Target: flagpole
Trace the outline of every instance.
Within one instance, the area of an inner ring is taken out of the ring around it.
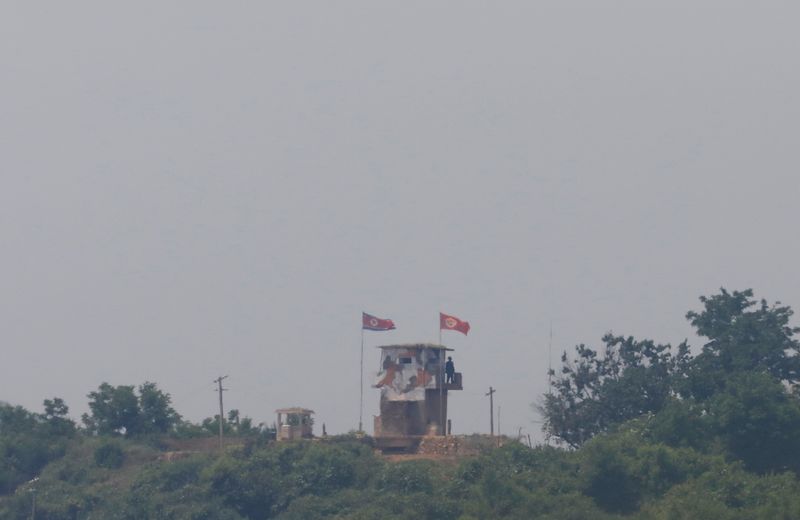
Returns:
[[[363,381],[364,359],[364,329],[362,324],[361,335],[361,345],[360,368],[360,401],[359,424],[358,432],[363,432],[363,426],[362,422],[363,416]]]
[[[444,359],[446,354],[446,350],[440,350],[439,363],[439,375],[438,373],[440,396],[440,422],[439,420],[442,435],[446,436],[446,427],[444,424],[443,392],[444,380]],[[440,314],[439,339],[439,345],[442,346],[441,311]]]
[[[440,350],[439,380],[440,398],[440,426],[442,433],[442,435],[446,435],[445,425],[443,424],[444,420],[443,396],[444,378],[444,370],[443,372],[444,365],[443,363],[446,352],[446,350]]]
[[[547,393],[548,396],[552,396],[552,373],[553,375],[552,366],[552,342],[553,336],[552,319],[550,320],[549,329],[548,352],[548,377],[547,382],[548,386]],[[550,443],[550,434],[546,432],[545,437],[545,441],[549,447]]]
[[[551,382],[552,380],[552,342],[553,336],[552,323],[552,319],[550,322],[549,331],[548,354],[548,394],[551,394],[552,386]]]

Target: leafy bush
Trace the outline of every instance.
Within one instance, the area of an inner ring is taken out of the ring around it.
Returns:
[[[120,468],[123,464],[125,457],[124,451],[118,442],[112,441],[108,441],[103,443],[94,450],[94,461],[97,466],[111,469]]]
[[[432,465],[426,461],[411,461],[401,463],[385,465],[378,479],[377,484],[378,489],[383,492],[392,492],[402,494],[419,492],[423,493],[432,491]]]
[[[10,493],[20,484],[35,477],[48,462],[61,457],[64,453],[72,431],[66,423],[59,423],[59,429],[54,430],[51,423],[43,416],[30,412],[19,406],[0,404],[0,495]]]

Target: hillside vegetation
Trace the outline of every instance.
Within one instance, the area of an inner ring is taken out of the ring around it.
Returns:
[[[579,344],[573,357],[565,353],[549,394],[536,399],[553,445],[530,448],[515,442],[460,459],[391,461],[374,452],[369,439],[348,435],[307,442],[275,443],[270,430],[234,415],[226,427],[235,444],[223,450],[174,450],[184,439],[210,436],[219,420],[211,417],[199,425],[186,422],[171,408],[169,396],[150,382],[137,388],[102,384],[90,397],[90,411],[79,426],[69,419],[67,405],[59,399],[47,400],[42,414],[7,405],[0,405],[0,518],[29,518],[35,497],[37,519],[325,519],[615,519],[800,519],[800,402],[794,388],[800,373],[796,329],[790,326],[791,308],[753,299],[752,291],[722,292],[701,299],[702,309],[688,313],[688,319],[706,341],[694,356],[686,343],[675,347],[623,336],[606,335],[602,350]]]

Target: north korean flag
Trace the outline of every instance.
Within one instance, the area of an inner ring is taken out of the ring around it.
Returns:
[[[440,329],[445,330],[455,330],[467,335],[470,329],[470,325],[469,322],[461,320],[453,316],[450,316],[440,312]]]
[[[381,319],[366,313],[362,313],[362,329],[376,331],[386,331],[396,329],[395,325],[391,319]]]

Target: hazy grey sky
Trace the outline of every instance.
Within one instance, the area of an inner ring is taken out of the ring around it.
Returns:
[[[487,388],[494,385],[503,430],[538,431],[529,404],[546,390],[548,326],[554,324],[554,354],[579,342],[596,344],[607,330],[675,343],[692,336],[683,314],[719,287],[755,289],[758,295],[800,308],[798,221],[800,122],[800,6],[797,2],[677,1],[561,1],[508,2],[4,2],[0,8],[0,382],[0,399],[40,411],[43,398],[63,396],[77,418],[86,408],[86,394],[102,382],[135,385],[150,379],[172,394],[177,410],[193,421],[215,414],[214,377],[228,373],[226,403],[259,421],[272,422],[274,408],[297,405],[313,408],[330,433],[348,431],[358,422],[360,311],[396,320],[396,332],[367,334],[367,367],[378,368],[378,343],[436,341],[440,310],[471,321],[471,334],[444,333],[466,386],[450,400],[457,432],[488,431]],[[378,390],[367,389],[366,424],[377,410]]]

